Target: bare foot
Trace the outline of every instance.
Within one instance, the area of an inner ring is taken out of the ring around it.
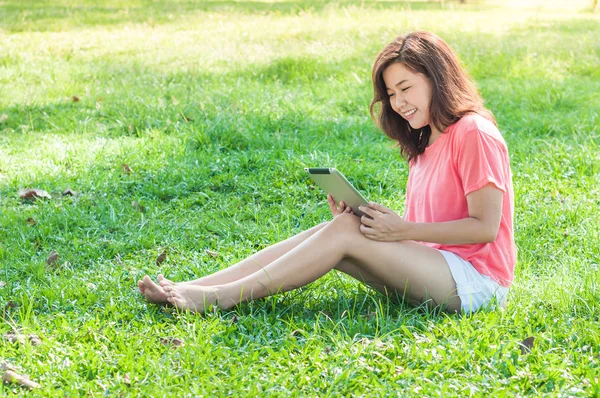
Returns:
[[[141,281],[138,281],[138,287],[142,295],[144,295],[147,300],[152,303],[168,303],[168,296],[162,287],[153,282],[147,274]]]
[[[157,279],[160,286],[163,288],[168,285],[172,286],[175,285],[176,285],[176,283],[166,278],[161,274],[160,274]],[[184,283],[186,282],[181,282]]]
[[[193,312],[203,313],[212,305],[216,304],[219,298],[217,289],[213,287],[198,286],[189,284],[176,284],[170,285],[166,284],[163,289],[166,293],[168,302],[180,309],[185,310],[189,310]]]

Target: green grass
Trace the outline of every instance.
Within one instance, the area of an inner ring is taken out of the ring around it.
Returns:
[[[517,11],[497,5],[405,2],[350,2],[34,1],[0,1],[0,116],[0,181],[0,282],[0,335],[16,329],[41,336],[42,345],[13,344],[0,337],[0,356],[41,384],[37,396],[230,396],[424,395],[429,396],[600,396],[600,289],[600,68],[600,14],[581,9],[523,8]],[[202,316],[181,314],[144,303],[134,285],[141,275],[163,273],[177,280],[210,273],[329,218],[325,198],[303,175],[303,166],[337,166],[371,199],[402,212],[408,166],[368,117],[371,64],[379,49],[400,32],[419,28],[436,31],[456,49],[494,112],[510,149],[516,199],[515,222],[519,259],[507,309],[459,317],[393,303],[345,276],[332,274],[304,289]],[[52,193],[52,201],[24,203],[17,198],[19,188],[37,187]],[[0,384],[0,396],[27,395],[25,389]],[[531,353],[522,354],[518,343],[530,336],[536,337]],[[50,269],[44,262],[53,249],[61,255],[58,266]],[[175,349],[160,342],[168,337],[181,338],[186,344]],[[158,267],[154,259],[166,248],[168,259]],[[74,198],[60,195],[66,187],[79,192]],[[135,172],[123,173],[121,163],[127,163]],[[131,207],[136,200],[144,211]]]

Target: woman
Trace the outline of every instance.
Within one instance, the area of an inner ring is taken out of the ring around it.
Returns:
[[[385,207],[375,203],[360,209],[369,215],[358,218],[343,203],[338,204],[328,195],[333,219],[265,249],[226,269],[193,281],[174,283],[159,275],[157,285],[147,275],[138,284],[140,291],[150,302],[169,302],[177,307],[203,313],[211,304],[226,309],[242,302],[301,287],[336,269],[370,285],[384,293],[394,292],[413,301],[445,306],[451,312],[472,312],[492,302],[503,302],[514,275],[516,252],[513,235],[513,193],[509,160],[506,145],[496,126],[493,115],[484,108],[482,100],[454,53],[440,37],[428,32],[413,32],[396,39],[381,51],[373,67],[374,98],[371,104],[371,114],[385,133],[397,143],[410,165],[404,218]]]

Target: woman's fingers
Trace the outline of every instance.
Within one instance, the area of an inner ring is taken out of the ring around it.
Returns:
[[[362,216],[361,219],[362,226],[363,225],[368,227],[372,227],[374,224],[375,226],[375,221],[373,219],[366,216]]]
[[[331,211],[333,215],[337,214],[337,207],[331,195],[329,193],[327,196],[328,203]]]

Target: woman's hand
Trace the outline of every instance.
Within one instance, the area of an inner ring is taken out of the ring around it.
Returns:
[[[343,201],[338,206],[331,195],[329,194],[328,193],[327,197],[330,209],[334,218],[338,215],[345,213],[347,213],[354,214],[351,207],[346,205]]]
[[[369,239],[379,241],[396,241],[409,239],[407,236],[408,228],[410,223],[406,221],[400,216],[390,209],[374,202],[369,202],[369,207],[365,206],[361,206],[358,208],[368,216],[361,216],[361,222],[360,231]]]

